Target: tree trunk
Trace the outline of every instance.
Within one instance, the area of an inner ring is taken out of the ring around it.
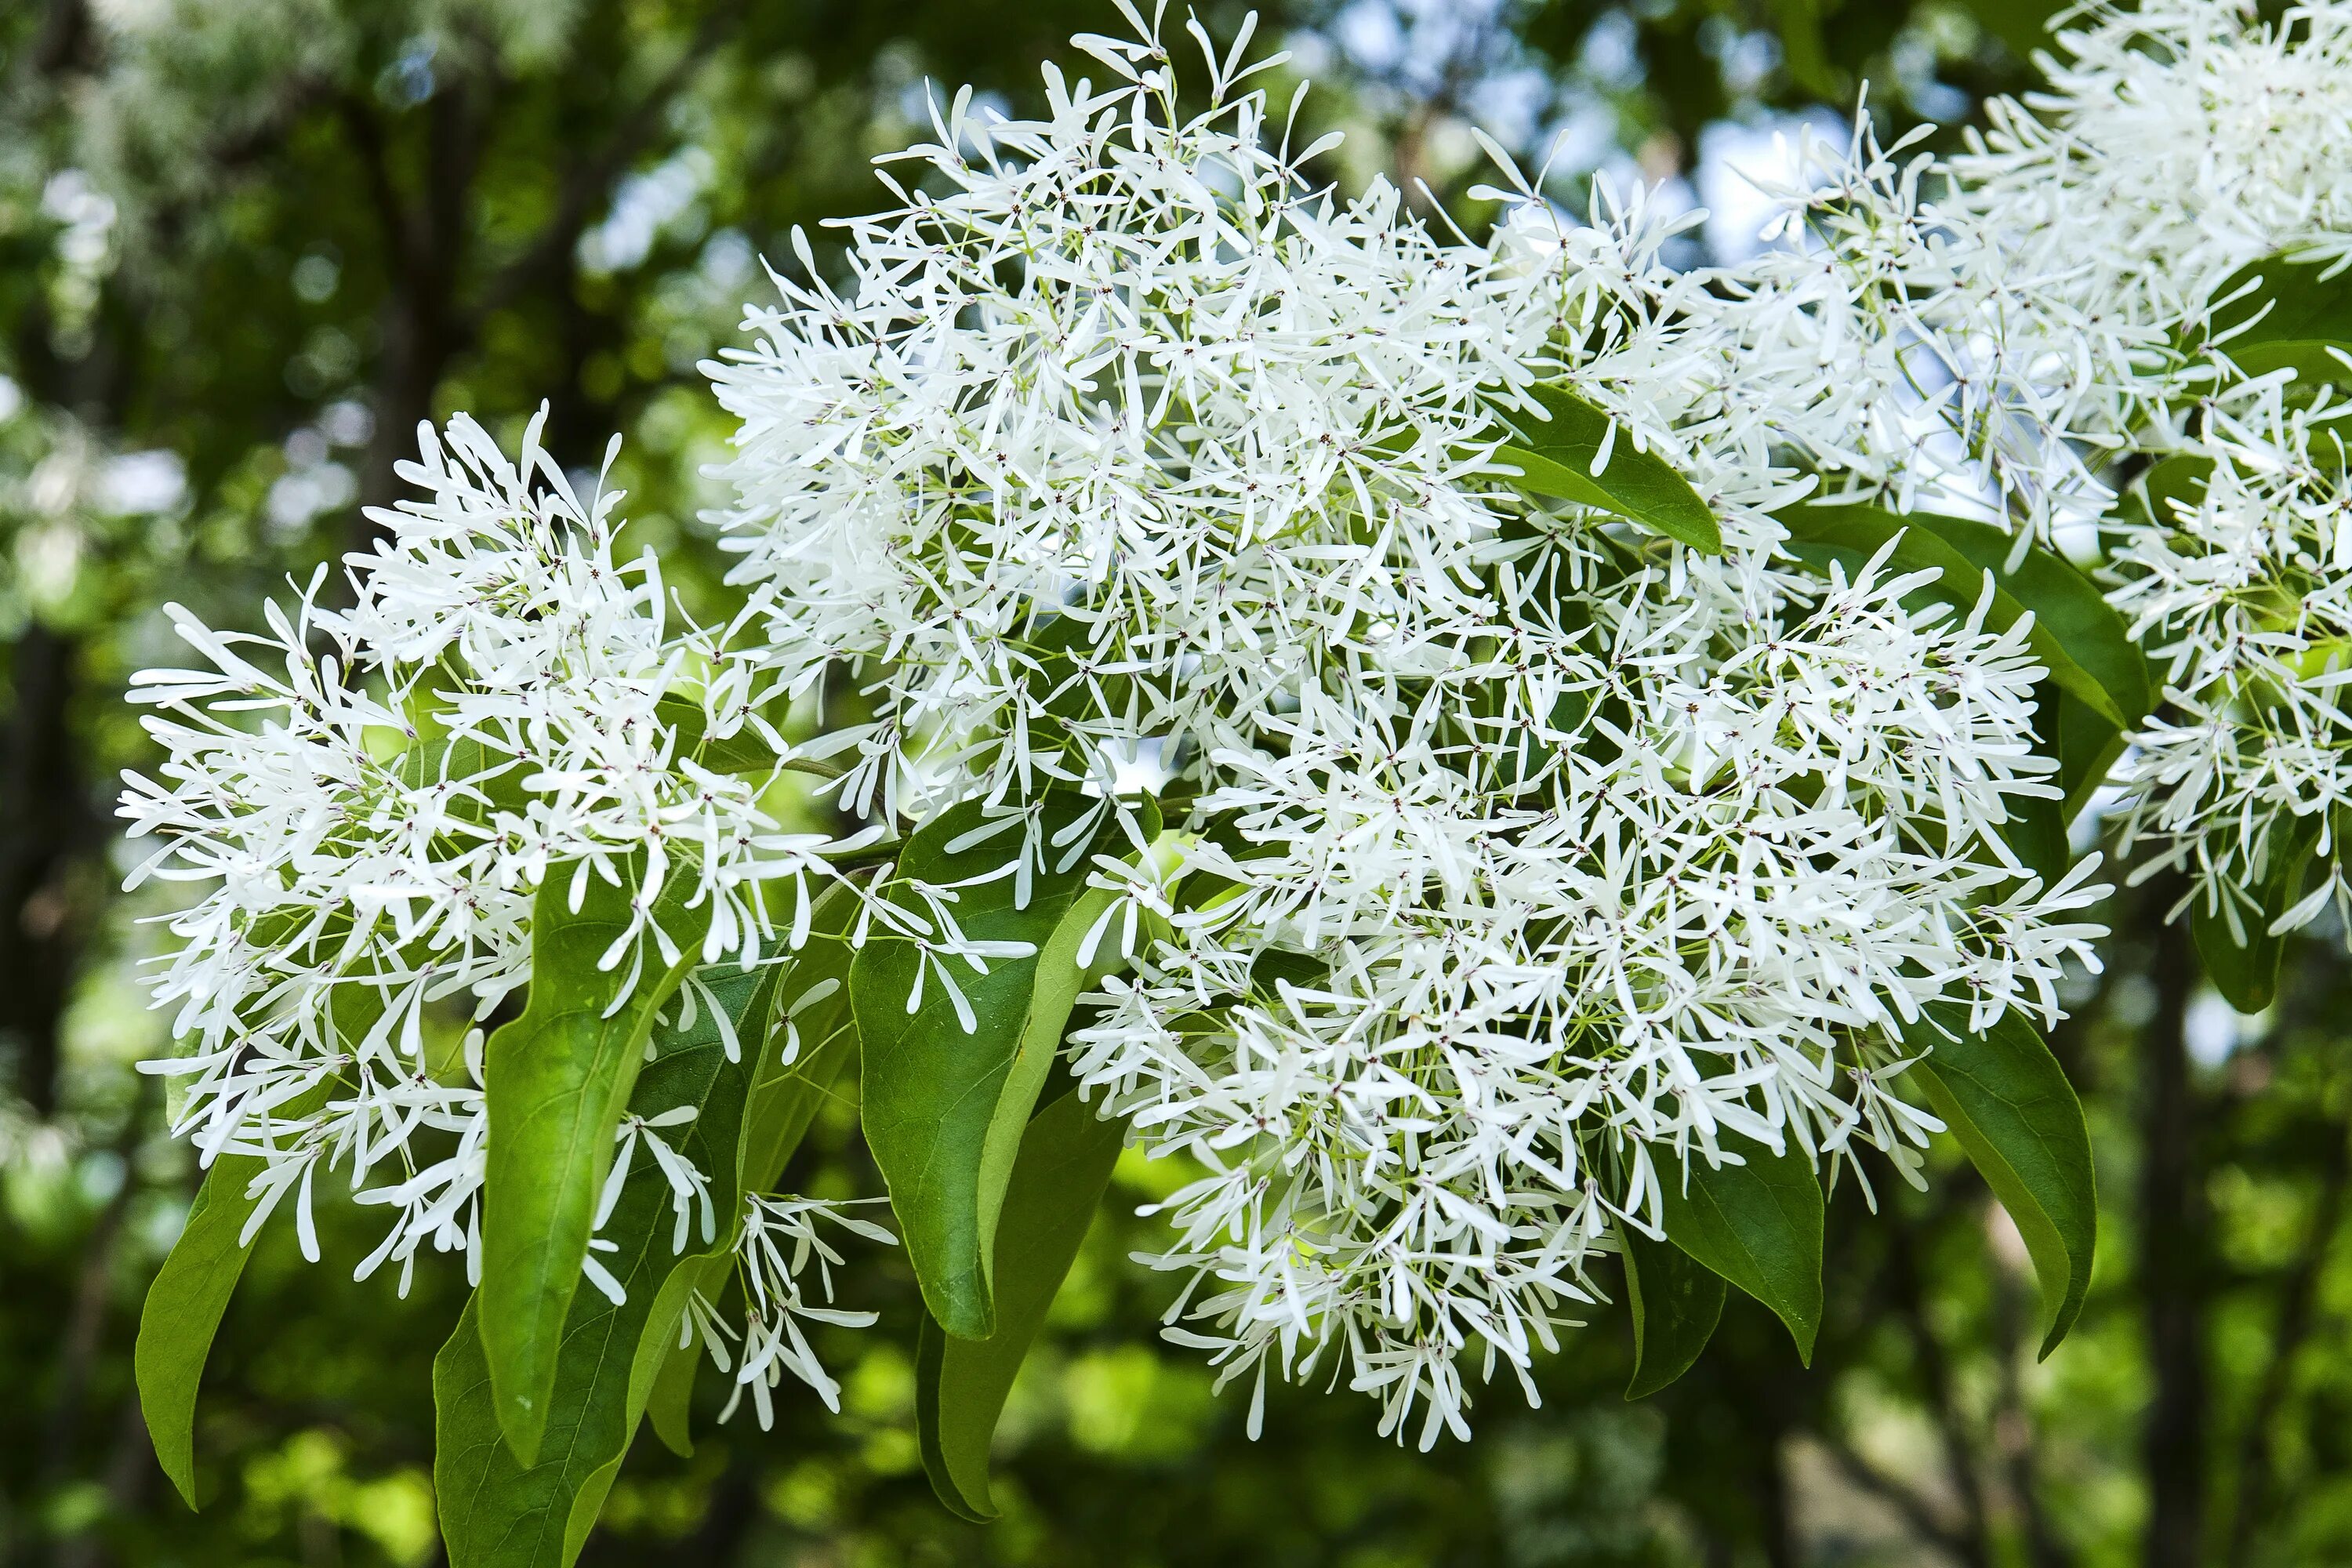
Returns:
[[[2148,1568],[2194,1568],[2203,1561],[2207,1517],[2205,1441],[2210,1414],[2202,1316],[2210,1247],[2196,1089],[2191,1082],[2184,1026],[2186,1010],[2200,972],[2183,921],[2172,921],[2158,931],[2154,975],[2158,1002],[2145,1040],[2138,1198],[2140,1242],[2139,1280],[2154,1389],[2143,1426],[2141,1456],[2150,1502],[2142,1558]],[[2163,884],[2151,889],[2158,907],[2169,907],[2174,892]]]
[[[13,650],[13,708],[7,720],[5,757],[0,763],[0,1037],[13,1056],[16,1091],[39,1117],[52,1116],[58,1107],[60,1026],[77,963],[81,926],[73,874],[94,836],[93,814],[85,791],[71,721],[78,683],[79,648],[75,639],[36,620],[27,625]]]

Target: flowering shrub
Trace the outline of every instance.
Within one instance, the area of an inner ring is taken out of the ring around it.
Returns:
[[[2331,852],[2346,611],[2330,584],[2347,490],[2330,373],[2352,363],[2352,282],[2339,286],[2347,5],[2264,26],[2208,0],[2083,21],[2047,104],[1996,106],[1990,136],[1941,164],[1858,140],[1781,195],[1784,244],[1736,270],[1675,271],[1660,252],[1690,220],[1602,190],[1578,224],[1494,147],[1502,216],[1484,242],[1437,237],[1382,183],[1350,201],[1310,184],[1244,60],[1204,37],[1198,113],[1157,30],[1078,39],[1105,84],[1047,74],[1042,121],[936,109],[933,142],[884,163],[899,207],[848,225],[845,282],[802,264],[711,376],[740,428],[719,529],[743,608],[722,626],[683,618],[653,561],[616,553],[620,496],[580,495],[529,434],[512,461],[469,419],[431,431],[375,548],[248,638],[176,620],[205,668],[142,678],[163,763],[123,796],[148,876],[196,882],[157,987],[184,1048],[164,1062],[208,1175],[142,1325],[141,1383],[160,1458],[189,1490],[195,1378],[254,1235],[282,1209],[305,1237],[322,1176],[392,1215],[361,1272],[457,1252],[476,1292],[436,1368],[443,1526],[455,1563],[569,1562],[642,1418],[676,1445],[706,1354],[767,1419],[784,1373],[837,1401],[802,1324],[870,1321],[833,1302],[863,1247],[902,1245],[921,1289],[920,1446],[943,1503],[984,1519],[995,1416],[1125,1145],[1171,1163],[1168,1334],[1262,1396],[1268,1373],[1371,1394],[1383,1433],[1466,1436],[1474,1384],[1528,1371],[1595,1301],[1631,1300],[1642,1394],[1691,1365],[1735,1284],[1775,1310],[1807,1356],[1820,1320],[1823,1184],[1874,1201],[1865,1148],[1916,1184],[1932,1135],[1957,1135],[2028,1239],[2048,1353],[2087,1288],[2095,1209],[2084,1117],[2042,1040],[2067,962],[2095,966],[2099,865],[2068,833],[2104,786],[2138,872],[2190,864],[2200,944],[2234,1000],[2260,1005],[2283,934],[2347,891]],[[850,1073],[895,1226],[774,1187],[821,1099]]]

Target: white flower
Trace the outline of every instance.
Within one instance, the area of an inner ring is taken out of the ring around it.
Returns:
[[[718,519],[768,626],[774,678],[799,691],[850,668],[875,712],[842,798],[898,813],[973,795],[1019,816],[1055,781],[1114,795],[1121,764],[1150,750],[1166,766],[1173,864],[1092,879],[1117,892],[1133,975],[1111,978],[1074,1044],[1080,1079],[1153,1152],[1186,1154],[1210,1173],[1164,1205],[1178,1235],[1157,1265],[1194,1276],[1171,1311],[1171,1336],[1210,1348],[1227,1376],[1338,1376],[1381,1398],[1385,1430],[1464,1431],[1465,1356],[1518,1372],[1597,1288],[1586,1270],[1617,1218],[1654,1226],[1661,1166],[1716,1154],[1732,1131],[1840,1164],[1858,1143],[1915,1143],[1934,1125],[1885,1080],[1925,1048],[1927,1001],[2052,1017],[2061,962],[2090,959],[2088,864],[2053,889],[2027,874],[2000,835],[2023,801],[2055,794],[2031,743],[2036,679],[2023,631],[1902,604],[1922,582],[1871,567],[1827,585],[1789,568],[1770,511],[1823,482],[1874,485],[1897,469],[1874,421],[1903,366],[1825,340],[1822,302],[1786,279],[1675,275],[1657,257],[1676,225],[1604,191],[1585,226],[1569,225],[1516,174],[1506,221],[1486,246],[1433,237],[1383,184],[1349,203],[1307,185],[1230,62],[1212,56],[1206,109],[1179,113],[1172,60],[1139,22],[1139,43],[1084,39],[1109,85],[1047,77],[1047,117],[1017,123],[949,105],[898,210],[847,225],[849,284],[779,279],[783,308],[750,312],[756,344],[712,371],[740,430],[735,504]],[[1539,507],[1510,488],[1493,458],[1534,380],[1565,381],[1612,415],[1610,438],[1674,462],[1721,516],[1728,552],[1704,558],[1574,506]],[[1049,854],[1035,831],[1003,839],[1013,876]]]
[[[2152,847],[2135,875],[2185,871],[2189,901],[2220,913],[2240,938],[2307,924],[2331,899],[2352,898],[2336,863],[2328,813],[2352,795],[2352,732],[2337,689],[2352,619],[2345,596],[2347,485],[2340,439],[2352,365],[2317,354],[2292,373],[2246,351],[2252,268],[2271,287],[2306,288],[2352,254],[2352,4],[2318,0],[2272,17],[2239,0],[2153,0],[2133,9],[2087,7],[2055,38],[2049,91],[1988,106],[1989,129],[1958,156],[1904,164],[1867,144],[1822,188],[1783,193],[1822,242],[1778,261],[1782,277],[1831,276],[1852,321],[1817,318],[1914,368],[1911,418],[1934,414],[1914,467],[1955,490],[1996,496],[2034,529],[2092,521],[2105,534],[2113,595],[2160,676],[2162,702],[2115,771],[2124,848]],[[2262,909],[2263,885],[2312,848],[2319,869],[2308,895],[2282,911]]]
[[[165,782],[131,781],[125,815],[165,841],[153,873],[206,882],[159,994],[183,1003],[192,1131],[208,1150],[265,1152],[269,1201],[333,1167],[402,1215],[376,1258],[470,1247],[482,1167],[481,1040],[435,1009],[463,994],[478,1026],[528,974],[531,891],[637,874],[638,921],[605,964],[678,958],[652,897],[675,884],[711,913],[703,961],[765,962],[807,934],[776,925],[845,850],[972,799],[1002,858],[974,878],[858,897],[852,942],[882,920],[922,952],[908,1010],[940,993],[970,1030],[969,977],[1034,945],[970,938],[956,917],[966,889],[1078,867],[1108,900],[1079,957],[1111,970],[1068,1045],[1089,1102],[1202,1173],[1162,1205],[1174,1233],[1154,1266],[1186,1275],[1166,1328],[1234,1377],[1344,1380],[1381,1400],[1383,1432],[1465,1433],[1470,1379],[1517,1375],[1600,1291],[1591,1259],[1661,1223],[1663,1184],[1753,1140],[1842,1173],[1875,1147],[1909,1180],[1936,1120],[1906,1101],[1902,1068],[1935,1047],[1929,1005],[2053,1021],[2062,965],[2093,963],[2091,860],[2048,886],[2006,842],[2020,812],[2058,794],[2035,739],[2030,628],[1937,603],[1889,559],[1801,570],[1774,512],[1824,489],[1902,501],[1969,482],[2048,528],[2110,499],[2084,460],[2175,395],[2135,357],[2185,318],[2163,302],[2064,343],[2074,275],[2004,230],[1968,193],[2040,177],[2023,129],[1970,156],[1944,207],[1866,140],[1843,184],[1789,196],[1818,237],[1735,273],[1677,274],[1659,253],[1687,219],[1603,187],[1577,225],[1503,158],[1505,219],[1486,243],[1433,236],[1383,183],[1351,202],[1308,185],[1234,49],[1184,115],[1171,56],[1129,8],[1135,41],[1081,37],[1108,85],[1048,73],[1040,121],[941,109],[891,212],[847,224],[847,282],[791,278],[713,378],[741,426],[721,530],[749,604],[724,633],[672,625],[656,563],[615,556],[611,494],[579,495],[528,434],[518,463],[462,418],[404,471],[422,489],[354,573],[355,608],[274,617],[268,673],[214,632],[183,626],[214,669],[149,677]],[[822,1217],[886,1243],[889,1234],[814,1200],[751,1194],[738,1255],[748,1314],[735,1375],[765,1422],[785,1373],[838,1402],[803,1324],[868,1321],[836,1308]],[[1538,424],[1538,384],[1572,389],[1610,418],[1591,473],[1641,452],[1682,472],[1722,523],[1720,554],[1678,546],[1599,509],[1522,494],[1498,449]],[[676,1249],[717,1229],[708,1184],[652,1119],[624,1121],[608,1214],[640,1142],[670,1193]],[[763,804],[780,769],[807,766],[871,833],[842,843],[782,832]],[[797,752],[764,716],[799,699],[862,715]],[[727,1365],[733,1331],[698,1297],[684,1326]],[[2253,391],[2214,405],[2269,435],[2293,420]],[[750,733],[769,761],[738,773],[714,743]],[[1088,804],[1049,834],[1050,801]]]
[[[861,1328],[875,1322],[875,1313],[835,1309],[833,1269],[845,1259],[816,1229],[820,1219],[881,1246],[897,1244],[889,1230],[845,1212],[853,1205],[790,1195],[748,1195],[736,1255],[747,1313],[740,1365],[734,1368],[736,1388],[719,1419],[728,1419],[749,1389],[762,1430],[772,1425],[772,1392],[787,1372],[815,1391],[830,1411],[839,1411],[839,1384],[825,1372],[802,1329],[803,1321]],[[728,1331],[708,1302],[698,1300],[683,1345],[698,1331],[721,1370],[729,1369]]]
[[[775,772],[720,773],[694,760],[709,742],[759,725],[768,692],[716,637],[692,626],[672,633],[655,562],[615,560],[612,491],[581,501],[528,430],[517,465],[462,416],[402,472],[427,496],[376,516],[388,537],[352,563],[355,604],[341,613],[320,608],[315,576],[289,616],[271,604],[264,637],[214,632],[174,606],[172,620],[205,668],[142,672],[131,696],[158,709],[144,723],[166,755],[155,779],[128,773],[121,808],[131,837],[157,844],[131,877],[204,884],[202,898],[168,920],[176,945],[155,988],[157,1005],[176,1004],[181,1054],[145,1066],[186,1082],[182,1127],[208,1165],[223,1152],[265,1156],[252,1228],[290,1193],[310,1252],[310,1190],[320,1167],[341,1169],[361,1202],[392,1206],[397,1220],[360,1274],[429,1245],[474,1256],[484,1142],[481,1028],[530,975],[530,908],[538,885],[561,873],[578,900],[587,877],[636,876],[638,923],[604,958],[635,973],[647,946],[673,963],[672,939],[648,915],[665,881],[682,876],[711,914],[701,956],[749,964],[806,933],[777,929],[773,889],[831,875],[824,836],[782,832],[761,801]],[[779,769],[795,753],[768,729]]]

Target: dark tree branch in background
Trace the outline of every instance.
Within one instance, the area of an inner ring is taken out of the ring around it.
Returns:
[[[38,34],[22,59],[25,72],[35,79],[59,76],[81,60],[90,44],[90,16],[86,0],[49,0]]]
[[[2036,1424],[2024,1397],[2021,1368],[2029,1351],[2026,1331],[2031,1321],[2026,1282],[2013,1268],[1997,1266],[1993,1284],[1993,1352],[1999,1378],[1993,1435],[2004,1477],[2023,1532],[2030,1568],[2070,1568],[2075,1559],[2053,1530],[2041,1501],[2041,1464]]]
[[[79,1440],[89,1391],[90,1374],[105,1342],[114,1266],[125,1220],[141,1188],[136,1152],[147,1132],[156,1097],[154,1079],[143,1077],[113,1141],[111,1151],[121,1166],[120,1183],[81,1247],[79,1273],[71,1304],[58,1346],[43,1448],[53,1485],[68,1477],[79,1456]],[[67,1561],[67,1545],[60,1541],[58,1562]]]
[[[592,216],[608,199],[616,182],[651,145],[671,104],[739,26],[742,16],[741,0],[731,0],[711,11],[680,57],[621,121],[603,146],[570,167],[560,184],[554,214],[524,252],[489,279],[478,306],[468,316],[468,328],[477,330],[483,320],[537,289],[565,282],[577,245]]]
[[[129,1517],[152,1489],[159,1472],[153,1461],[151,1439],[136,1394],[121,1400],[116,1416],[114,1439],[100,1481],[109,1510],[100,1521]],[[54,1568],[100,1568],[118,1560],[96,1529],[66,1537],[58,1542]]]
[[[1982,1542],[1948,1526],[1937,1518],[1936,1510],[1906,1482],[1881,1470],[1842,1436],[1823,1436],[1823,1447],[1844,1476],[1863,1490],[1890,1506],[1916,1537],[1972,1568],[1979,1568],[1987,1562]]]
[[[2344,1216],[2348,1177],[2352,1179],[2352,1145],[2347,1145],[2346,1128],[2335,1128],[2320,1173],[2320,1183],[2305,1242],[2282,1284],[2274,1317],[2271,1349],[2241,1433],[2230,1533],[2224,1560],[2229,1568],[2240,1568],[2251,1560],[2252,1546],[2269,1513],[2274,1479],[2273,1427],[2288,1394],[2297,1354],[2311,1336],[2318,1285]]]
[[[1927,1317],[1925,1292],[1911,1227],[1899,1223],[1887,1226],[1885,1283],[1888,1297],[1912,1343],[1916,1371],[1939,1436],[1948,1478],[1962,1510],[1958,1530],[1947,1532],[1954,1553],[1972,1566],[1988,1563],[1987,1506],[1974,1458],[1974,1446],[1960,1409],[1954,1373],[1943,1343]]]
[[[457,73],[429,102],[427,191],[414,202],[401,192],[382,121],[373,105],[352,94],[341,100],[341,118],[366,174],[380,227],[394,261],[382,323],[382,360],[374,393],[375,428],[364,458],[349,537],[351,551],[364,552],[377,536],[365,509],[390,506],[399,494],[396,464],[413,450],[416,426],[433,416],[435,394],[457,360],[475,345],[488,317],[536,292],[571,292],[577,244],[590,219],[608,203],[616,182],[655,144],[673,103],[738,26],[742,6],[730,1],[711,11],[680,56],[602,142],[570,166],[559,179],[554,213],[517,258],[488,277],[471,304],[461,300],[473,250],[472,194],[501,84],[488,72]]]
[[[6,720],[5,753],[0,755],[0,1039],[13,1051],[16,1093],[42,1118],[55,1114],[58,1098],[59,1034],[85,921],[74,882],[100,832],[73,726],[79,686],[79,645],[74,637],[35,619],[18,635],[11,657],[13,705]]]
[[[2200,1110],[2187,1048],[2185,1015],[2200,971],[2185,921],[2163,921],[2158,912],[2153,973],[2158,1004],[2144,1037],[2140,1122],[2138,1288],[2145,1317],[2153,1393],[2142,1427],[2143,1474],[2149,1502],[2142,1558],[2147,1568],[2197,1568],[2203,1561],[2208,1518],[2205,1445],[2209,1418],[2204,1312],[2210,1249]],[[2178,879],[2167,877],[2148,885],[2154,912],[2170,908],[2179,899]]]
[[[466,235],[465,217],[478,137],[471,120],[468,86],[461,80],[448,86],[432,100],[427,195],[414,202],[401,191],[383,124],[373,105],[352,93],[339,100],[340,116],[364,174],[376,222],[389,253],[388,285],[381,321],[381,359],[374,393],[375,428],[364,459],[349,545],[363,550],[373,533],[363,509],[390,505],[397,491],[396,463],[409,448],[416,424],[431,416],[433,394],[459,349],[454,296]]]

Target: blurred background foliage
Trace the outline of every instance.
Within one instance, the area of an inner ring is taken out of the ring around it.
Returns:
[[[154,1469],[130,1384],[136,1307],[193,1194],[193,1166],[135,1061],[165,1045],[136,979],[159,902],[116,893],[127,857],[109,818],[116,773],[149,759],[121,693],[132,669],[173,658],[159,605],[179,599],[217,626],[252,623],[262,597],[359,544],[420,419],[469,407],[507,437],[545,399],[559,455],[592,466],[618,429],[635,535],[705,605],[726,593],[697,512],[727,429],[696,367],[727,343],[792,226],[856,213],[881,201],[866,160],[919,134],[927,84],[969,82],[1018,110],[1070,32],[1118,25],[1102,0],[17,0],[0,8],[0,1561],[16,1564],[422,1566],[438,1560],[429,1484],[429,1358],[457,1313],[461,1281],[428,1268],[408,1298],[348,1279],[359,1226],[330,1215],[328,1265],[309,1268],[273,1230],[226,1320],[199,1413],[204,1510],[189,1514]],[[1003,1426],[1001,1524],[961,1526],[929,1500],[911,1435],[914,1289],[894,1261],[858,1274],[883,1326],[823,1346],[845,1383],[844,1415],[787,1396],[773,1431],[717,1425],[714,1379],[692,1459],[639,1444],[588,1558],[600,1563],[1313,1565],[2300,1564],[2352,1560],[2352,1267],[2344,1229],[2352,1064],[2338,1037],[2352,978],[2335,942],[2305,942],[2273,1016],[2241,1019],[2203,984],[2158,887],[2116,900],[2110,969],[2081,980],[2056,1046],[2088,1101],[2103,1164],[2104,1247],[2083,1326],[2051,1363],[2031,1361],[2024,1252],[2013,1227],[1949,1150],[1927,1194],[1881,1180],[1875,1220],[1849,1184],[1833,1205],[1828,1325],[1810,1372],[1759,1308],[1735,1303],[1701,1368],[1662,1397],[1625,1405],[1629,1326],[1610,1308],[1542,1365],[1540,1410],[1502,1387],[1480,1405],[1478,1441],[1423,1456],[1381,1442],[1360,1398],[1278,1391],[1258,1443],[1192,1354],[1155,1339],[1166,1283],[1130,1263],[1160,1173],[1125,1166]],[[1743,180],[1803,124],[1842,136],[1862,89],[1881,128],[1956,136],[1985,94],[2024,88],[2045,6],[2032,0],[1307,0],[1267,7],[1260,34],[1317,83],[1304,121],[1349,135],[1319,173],[1347,189],[1384,174],[1475,229],[1474,122],[1537,163],[1567,206],[1638,178],[1713,215],[1685,243],[1691,263],[1752,246],[1759,208]],[[842,1106],[787,1178],[805,1192],[876,1189]],[[1240,9],[1212,2],[1205,19],[1230,37]]]

